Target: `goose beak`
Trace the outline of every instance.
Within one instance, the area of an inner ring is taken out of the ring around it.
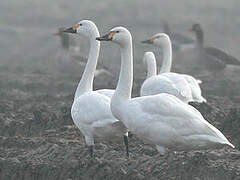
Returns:
[[[153,44],[153,39],[149,39],[147,40],[141,41],[141,43],[152,44]]]
[[[63,30],[63,32],[70,33],[76,33],[76,29],[73,29],[73,27],[69,27],[71,28],[67,28]]]
[[[52,34],[56,36],[60,35],[60,32],[59,31],[56,32]]]
[[[111,41],[115,33],[115,31],[114,33],[113,31],[109,33],[102,36],[96,38],[96,40],[101,41]]]

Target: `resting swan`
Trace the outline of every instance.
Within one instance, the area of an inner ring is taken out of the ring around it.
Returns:
[[[107,34],[98,38],[99,41],[112,41],[120,46],[121,56],[121,69],[118,84],[111,101],[111,110],[114,116],[125,124],[125,125],[131,132],[139,137],[155,144],[158,150],[162,154],[164,154],[166,148],[174,150],[187,150],[216,148],[220,148],[225,145],[234,148],[234,147],[225,137],[220,131],[205,120],[198,110],[191,106],[184,103],[173,95],[162,93],[162,94],[131,98],[131,94],[133,81],[133,66],[132,43],[132,37],[129,31],[123,27],[115,27]]]
[[[72,118],[75,124],[80,130],[83,134],[85,138],[86,143],[89,147],[91,157],[93,156],[93,152],[94,138],[97,137],[103,138],[110,137],[108,138],[116,137],[124,135],[124,142],[126,146],[127,154],[128,156],[128,141],[127,132],[125,126],[118,120],[112,115],[110,108],[110,103],[114,90],[105,89],[93,91],[93,85],[94,73],[96,69],[97,62],[99,54],[100,44],[95,38],[99,36],[99,32],[96,25],[92,22],[88,20],[83,20],[78,23],[72,27],[65,29],[64,32],[69,33],[80,34],[88,38],[90,42],[90,48],[88,60],[81,79],[76,90],[74,100],[71,111]]]
[[[142,85],[140,92],[141,96],[152,95],[163,93],[168,93],[173,95],[177,97],[184,102],[187,103],[192,101],[201,103],[206,101],[206,99],[202,97],[200,88],[198,80],[193,77],[189,75],[170,72],[172,63],[172,50],[171,43],[170,39],[168,35],[164,33],[155,34],[151,39],[141,42],[145,43],[152,44],[163,49],[163,61],[162,66],[160,70],[160,74],[158,76],[156,73],[156,60],[154,54],[150,52],[145,53],[144,57],[144,61],[147,66],[149,74],[148,74],[147,78]]]

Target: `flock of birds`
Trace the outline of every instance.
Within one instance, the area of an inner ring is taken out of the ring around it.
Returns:
[[[154,35],[149,39],[141,42],[156,46],[161,48],[163,53],[163,62],[159,74],[157,74],[155,55],[151,52],[145,52],[143,59],[148,71],[147,77],[141,87],[140,97],[131,98],[132,87],[133,83],[133,64],[132,37],[130,32],[125,27],[116,27],[110,30],[106,35],[100,36],[97,26],[91,21],[87,20],[83,20],[72,27],[61,29],[61,33],[68,33],[79,34],[88,38],[90,45],[89,54],[85,68],[76,90],[71,110],[72,119],[85,137],[85,141],[89,148],[90,156],[93,157],[94,145],[94,140],[96,137],[105,138],[123,137],[126,150],[126,155],[129,156],[128,143],[129,132],[148,142],[153,143],[160,154],[165,154],[166,150],[181,151],[198,150],[216,148],[221,148],[225,146],[234,147],[220,131],[203,118],[200,112],[188,103],[193,101],[201,103],[207,101],[202,95],[200,85],[201,81],[189,75],[171,72],[172,58],[172,38],[175,46],[180,38],[172,33],[167,32]],[[96,70],[100,48],[100,41],[105,41],[119,45],[121,56],[121,66],[119,80],[116,89],[102,89],[93,91],[93,81]],[[215,48],[209,48],[203,47],[203,33],[199,24],[194,24],[192,29],[196,34],[199,53],[205,57],[198,63],[206,68],[210,68],[215,70],[223,69],[228,64],[240,64],[238,60]]]

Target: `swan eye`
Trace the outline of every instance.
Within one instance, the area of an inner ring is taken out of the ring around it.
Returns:
[[[116,31],[116,33],[119,33],[119,31]]]
[[[82,26],[82,24],[79,24],[79,26]]]

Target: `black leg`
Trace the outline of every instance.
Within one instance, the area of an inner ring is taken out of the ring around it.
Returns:
[[[124,135],[124,142],[126,149],[126,156],[129,157],[129,153],[128,144],[128,136]]]
[[[128,135],[128,137],[131,138],[133,137],[133,135],[129,130]]]
[[[93,156],[93,145],[90,145],[89,148],[90,157],[92,158]]]

